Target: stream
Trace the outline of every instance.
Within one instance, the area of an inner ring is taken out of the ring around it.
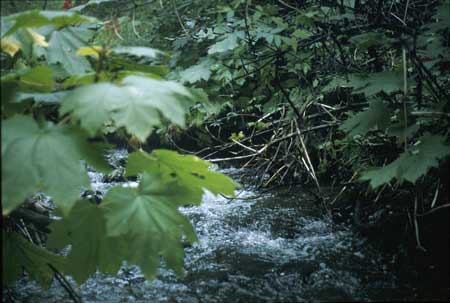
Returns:
[[[198,242],[185,250],[185,263],[186,275],[184,279],[178,279],[172,271],[161,267],[157,279],[147,282],[137,267],[124,266],[116,276],[109,276],[98,273],[76,289],[82,294],[83,302],[183,302],[187,303],[208,302],[283,302],[400,300],[413,299],[414,295],[407,283],[400,281],[374,248],[363,238],[359,237],[346,227],[334,224],[324,216],[321,209],[309,195],[299,192],[275,191],[263,194],[243,183],[243,189],[238,191],[236,199],[231,200],[205,192],[201,206],[181,208],[193,224],[198,236]],[[20,302],[72,302],[62,287],[56,281],[47,293],[35,284],[24,279],[17,282],[15,297]],[[136,186],[137,182],[119,182],[105,183],[102,174],[89,172],[94,190],[104,193],[113,185]],[[219,170],[240,182],[241,173],[238,169],[230,168]],[[115,160],[126,157],[126,151],[120,150],[114,153]]]

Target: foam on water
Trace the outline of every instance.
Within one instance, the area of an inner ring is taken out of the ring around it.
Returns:
[[[261,195],[251,189],[237,191],[235,199],[229,199],[206,192],[201,205],[179,209],[192,223],[198,236],[198,242],[185,250],[185,260],[186,278],[178,279],[171,270],[161,268],[157,279],[147,282],[137,267],[126,266],[115,276],[96,274],[79,288],[86,302],[292,302],[326,300],[369,300],[377,298],[372,288],[397,287],[395,276],[386,272],[378,253],[347,229],[336,225],[320,215],[319,208],[306,199],[280,193]],[[35,302],[71,302],[57,283],[46,293],[28,283],[21,286],[21,291],[25,297],[33,297]],[[89,172],[93,189],[105,193],[112,185],[137,186],[137,182],[115,183],[103,183],[103,176],[95,172]],[[229,169],[225,173],[235,175],[237,170]]]

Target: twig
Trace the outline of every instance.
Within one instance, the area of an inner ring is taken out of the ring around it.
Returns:
[[[189,32],[185,27],[182,21],[177,8],[174,1],[172,1],[172,4],[174,8],[174,11],[178,20],[179,23],[185,33],[188,37],[192,38],[192,36]]]
[[[80,295],[75,291],[71,285],[67,280],[53,265],[49,263],[48,265],[52,270],[54,273],[57,280],[60,284],[66,291],[69,295],[72,300],[77,303],[82,303],[82,300]]]
[[[137,32],[135,24],[135,18],[136,10],[133,10],[132,21],[132,27],[133,31],[137,38],[142,39],[142,38],[138,32]]]
[[[437,212],[439,210],[450,207],[450,202],[449,204],[445,204],[438,207],[432,209],[422,214],[417,214],[418,217],[424,216]]]
[[[416,195],[414,203],[414,221],[416,240],[417,244],[417,248],[423,251],[424,252],[426,252],[426,250],[422,245],[420,240],[419,227],[418,221],[417,219],[417,215],[418,199]]]
[[[231,139],[232,141],[242,147],[255,153],[257,152],[256,150],[245,145],[236,140],[232,139]]]
[[[434,208],[435,204],[436,203],[439,192],[440,179],[438,179],[438,182],[436,188],[435,194],[433,198],[433,200],[431,204],[431,208]]]

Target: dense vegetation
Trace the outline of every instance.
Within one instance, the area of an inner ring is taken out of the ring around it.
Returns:
[[[156,149],[149,153],[143,151],[165,146],[215,162],[229,162],[249,167],[256,185],[263,187],[301,184],[312,189],[324,210],[336,220],[349,220],[364,234],[387,242],[394,251],[405,250],[405,257],[418,256],[423,270],[436,265],[431,283],[448,283],[448,235],[450,150],[450,1],[374,1],[354,0],[332,1],[154,1],[134,0],[120,6],[113,0],[83,1],[35,1],[29,8],[66,8],[65,12],[33,10],[2,18],[2,190],[4,283],[11,283],[21,274],[22,268],[47,287],[55,271],[73,275],[79,284],[97,270],[115,274],[123,260],[140,266],[148,278],[153,278],[161,255],[168,265],[182,275],[183,244],[196,240],[190,224],[176,209],[179,205],[200,203],[203,188],[215,193],[232,194],[235,184],[224,176],[208,170],[208,163],[193,156],[182,156],[172,151]],[[101,171],[109,170],[102,156],[106,143],[127,144],[133,151],[126,166],[126,177],[139,177],[139,189],[112,188],[101,202],[79,200],[81,189],[89,187],[85,166]],[[33,197],[38,191],[50,195],[57,208],[52,211],[63,219],[50,224],[47,245],[39,242],[46,239],[26,233],[37,224],[28,214],[33,208]],[[11,12],[24,9],[16,0],[2,6]],[[50,252],[69,245],[73,247],[65,258]],[[447,279],[436,278],[443,273]]]

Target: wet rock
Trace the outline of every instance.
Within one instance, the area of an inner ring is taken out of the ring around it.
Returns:
[[[96,204],[99,204],[101,201],[103,197],[103,194],[99,191],[95,191],[88,189],[90,190],[85,190],[81,195],[81,197],[92,202]]]
[[[103,182],[107,183],[118,182],[125,182],[126,180],[124,176],[125,171],[124,167],[119,167],[115,169],[111,172],[112,173],[106,174],[103,178]]]

